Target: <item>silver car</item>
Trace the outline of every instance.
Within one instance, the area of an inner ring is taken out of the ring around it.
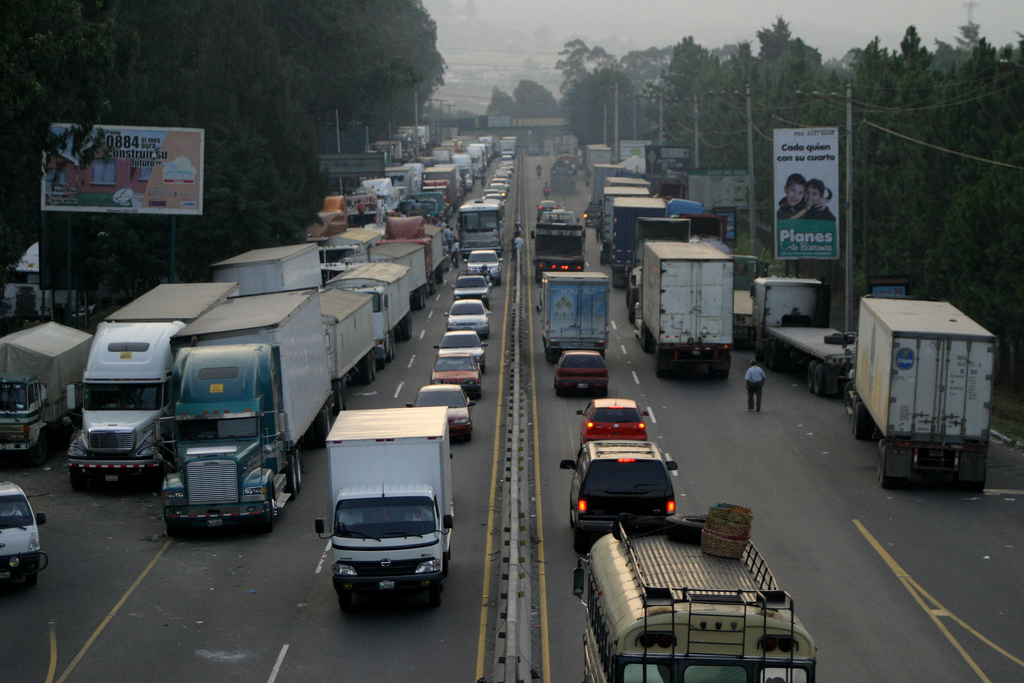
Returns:
[[[495,286],[501,285],[502,273],[501,262],[500,258],[495,250],[472,250],[466,261],[466,268],[471,273],[478,273],[488,275]]]
[[[489,320],[490,312],[480,299],[463,299],[453,303],[447,317],[447,331],[454,331],[470,330],[475,332],[483,339],[489,338]]]
[[[487,277],[483,275],[473,274],[466,275],[460,274],[453,285],[454,293],[454,300],[469,299],[479,299],[483,301],[485,305],[489,307],[489,298],[491,287]]]
[[[475,357],[482,373],[484,373],[486,360],[484,347],[488,345],[481,341],[479,336],[476,332],[467,330],[446,332],[440,343],[433,348],[438,349],[438,356],[456,353],[470,353]]]

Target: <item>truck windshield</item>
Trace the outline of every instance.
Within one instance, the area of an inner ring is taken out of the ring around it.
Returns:
[[[30,526],[33,522],[31,512],[27,502],[23,496],[2,496],[0,499],[0,528],[14,528]]]
[[[437,525],[433,502],[428,497],[383,497],[368,499],[342,500],[338,504],[336,511],[334,535],[342,537],[361,538],[389,538],[407,536],[420,536],[436,531]]]
[[[20,382],[4,382],[0,384],[0,410],[7,412],[25,410],[27,403],[27,396],[25,383]]]
[[[142,411],[157,411],[163,406],[163,385],[143,383],[137,384],[85,384],[84,409],[94,411],[114,411],[119,410]]]
[[[498,229],[498,211],[485,211],[471,212],[460,212],[459,217],[459,225],[460,229],[466,232],[477,232],[490,231]]]
[[[193,441],[255,438],[258,434],[258,419],[254,416],[245,418],[182,420],[177,422],[179,437],[182,441]]]

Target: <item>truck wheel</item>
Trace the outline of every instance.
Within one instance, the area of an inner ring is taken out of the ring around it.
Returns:
[[[287,491],[291,494],[292,498],[297,498],[302,486],[301,459],[300,452],[297,448],[293,453],[293,457],[286,473]]]
[[[385,352],[385,362],[391,362],[395,357],[395,339],[396,335],[395,330],[391,330],[386,337]]]
[[[627,299],[627,315],[629,323],[635,323],[636,317],[635,307],[635,303],[630,301],[628,296]]]
[[[808,391],[817,395],[815,384],[815,372],[820,363],[819,361],[813,360],[808,364],[806,375],[806,379]]]
[[[537,284],[541,283],[542,279],[542,272],[539,268],[535,271],[535,275],[534,279]]]
[[[852,431],[855,438],[859,440],[864,440],[871,437],[873,430],[873,422],[871,417],[864,404],[861,400],[856,399],[853,407],[852,424]]]
[[[339,606],[341,610],[346,611],[350,610],[352,606],[353,591],[347,590],[338,590],[337,593]]]
[[[826,397],[828,394],[827,386],[826,367],[823,363],[818,363],[814,370],[813,385],[813,393],[819,397]]]
[[[553,349],[545,348],[545,357],[546,361],[550,363],[554,363],[558,361],[560,353],[557,349]]]
[[[88,477],[84,471],[76,467],[71,467],[69,470],[69,478],[72,489],[79,492],[87,489]]]
[[[272,485],[270,488],[270,498],[271,507],[268,521],[263,522],[258,525],[257,529],[259,533],[269,534],[273,531],[276,511],[274,501],[275,497],[273,487]]]
[[[26,467],[38,467],[44,464],[48,455],[48,442],[45,429],[40,431],[36,445],[23,453],[21,460],[22,465]]]
[[[430,606],[437,607],[441,605],[441,598],[442,586],[440,582],[438,582],[431,585],[428,589],[428,598]]]
[[[655,350],[655,344],[653,336],[647,328],[646,324],[642,324],[641,331],[641,342],[642,350],[646,353],[653,353]]]
[[[35,572],[35,573],[24,576],[25,584],[28,586],[35,586],[38,582],[38,578],[39,572]]]

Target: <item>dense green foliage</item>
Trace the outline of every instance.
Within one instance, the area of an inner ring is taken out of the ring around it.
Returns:
[[[56,144],[46,139],[50,122],[202,128],[206,135],[204,216],[176,220],[178,279],[203,279],[210,263],[250,249],[300,241],[328,189],[317,160],[317,125],[325,120],[361,121],[373,136],[387,137],[388,127],[412,122],[417,99],[421,107],[443,81],[444,63],[436,48],[436,26],[419,0],[120,0],[108,4],[85,0],[13,0],[0,32],[3,78],[0,82],[0,158],[12,179],[0,191],[0,263],[12,264],[39,233],[38,195],[42,153]],[[170,218],[76,214],[71,217],[75,287],[95,288],[100,280],[114,295],[135,295],[170,275]],[[50,215],[49,250],[58,261],[54,284],[63,288],[64,231],[68,216]]]
[[[1020,303],[1024,298],[1019,269],[1024,260],[1024,130],[1021,115],[1024,85],[1021,44],[997,49],[986,43],[973,23],[962,28],[956,47],[939,42],[933,52],[923,45],[914,27],[908,28],[898,50],[882,49],[877,41],[851,51],[843,61],[823,63],[819,51],[793,35],[783,18],[757,34],[758,49],[742,42],[724,58],[686,37],[673,47],[668,65],[657,77],[636,86],[645,95],[647,123],[638,137],[658,140],[660,112],[666,144],[694,145],[694,108],[699,106],[699,150],[701,168],[747,167],[746,87],[750,89],[759,247],[771,244],[772,208],[772,129],[835,126],[841,134],[840,189],[845,188],[847,85],[852,86],[853,156],[854,296],[864,293],[867,276],[910,276],[913,295],[947,299],[999,336],[1009,377],[1024,376],[1024,318]],[[574,40],[561,53],[563,107],[580,142],[595,142],[593,120],[613,98],[613,85],[633,64]],[[797,262],[800,274],[827,277],[842,294],[843,262]],[[847,197],[839,193],[841,244],[845,245]],[[629,102],[620,84],[619,108]],[[627,122],[620,119],[620,137],[627,136]],[[842,307],[835,307],[834,320],[842,319]]]

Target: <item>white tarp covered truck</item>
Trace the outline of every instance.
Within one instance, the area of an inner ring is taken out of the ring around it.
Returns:
[[[541,318],[541,331],[546,361],[556,362],[564,350],[578,349],[597,350],[603,354],[608,344],[608,309],[609,279],[604,273],[594,272],[562,273],[547,272],[542,279],[541,303],[537,305]]]
[[[316,533],[332,537],[332,578],[341,609],[349,609],[354,592],[427,591],[430,605],[439,606],[443,581],[448,572],[454,514],[447,409],[443,407],[406,408],[350,411],[340,413],[328,436],[330,518],[316,520]]]
[[[968,490],[984,489],[990,432],[996,337],[948,302],[864,297],[860,303],[856,361],[853,381],[845,398],[855,438],[864,439],[879,435],[877,476],[883,489],[897,487],[914,474],[947,474]]]

